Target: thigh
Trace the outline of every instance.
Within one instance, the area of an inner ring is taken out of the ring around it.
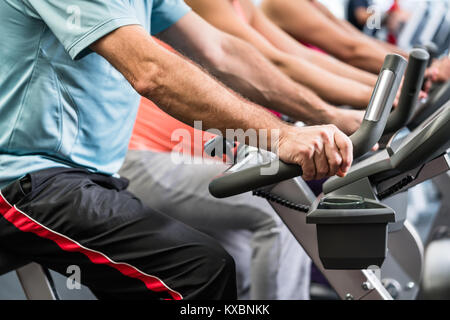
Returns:
[[[97,292],[107,292],[114,295],[128,291],[128,298],[152,298],[177,299],[194,294],[197,288],[191,284],[209,280],[198,279],[199,273],[193,272],[191,277],[184,276],[186,268],[196,268],[206,275],[212,273],[204,270],[206,262],[222,264],[223,252],[213,239],[165,215],[146,206],[132,194],[125,190],[127,183],[123,180],[88,173],[82,170],[58,169],[51,169],[30,174],[25,182],[18,181],[3,189],[0,195],[0,240],[4,249],[28,257],[52,269],[64,274],[69,266],[75,264],[81,268],[81,281]],[[206,260],[205,251],[209,255]]]
[[[281,221],[275,212],[264,199],[252,196],[251,192],[223,199],[217,199],[209,194],[208,185],[213,178],[226,169],[226,164],[176,164],[172,162],[169,153],[156,153],[148,151],[129,151],[120,173],[130,180],[129,190],[141,198],[146,204],[158,209],[177,219],[185,222],[197,229],[210,233],[215,230],[243,230],[254,231],[263,227],[280,225]]]

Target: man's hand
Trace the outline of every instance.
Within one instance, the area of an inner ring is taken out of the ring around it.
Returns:
[[[330,176],[337,175],[342,177],[346,175],[353,161],[353,147],[349,138],[334,125],[325,125],[300,128],[296,127],[288,127],[282,130],[280,136],[278,150],[278,154],[280,159],[288,163],[298,164],[303,168],[303,180],[315,180],[324,178]]]
[[[445,57],[439,60],[435,60],[430,67],[426,70],[425,75],[427,79],[425,86],[425,90],[428,91],[433,83],[437,83],[444,82],[450,80],[450,57]]]

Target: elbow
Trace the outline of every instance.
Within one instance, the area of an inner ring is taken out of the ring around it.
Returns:
[[[162,77],[164,73],[158,71],[160,68],[156,66],[152,66],[149,68],[142,68],[147,72],[142,72],[130,78],[133,79],[129,81],[132,86],[135,90],[138,93],[142,96],[148,98],[156,91],[159,86],[160,88],[163,81]]]
[[[348,63],[357,60],[361,58],[361,50],[358,44],[352,43],[348,44],[346,44],[341,47],[337,54],[337,57],[343,61]]]
[[[227,49],[231,46],[229,37],[221,37],[220,41],[218,41],[213,45],[209,45],[202,48],[198,54],[202,57],[199,60],[200,64],[207,69],[212,70],[220,70],[223,66],[227,55],[229,55],[229,51],[231,51]]]
[[[143,80],[136,80],[132,85],[136,92],[140,95],[147,98],[150,96],[154,89],[154,86],[153,86],[145,81]]]

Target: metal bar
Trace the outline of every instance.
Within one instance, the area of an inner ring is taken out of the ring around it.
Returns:
[[[17,275],[24,291],[26,297],[30,300],[54,300],[56,299],[51,287],[45,274],[42,268],[39,264],[31,263],[16,270]]]

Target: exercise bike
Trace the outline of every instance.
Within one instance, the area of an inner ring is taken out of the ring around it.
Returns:
[[[246,146],[239,151],[242,159],[210,184],[210,191],[213,196],[224,197],[250,191],[267,199],[341,298],[346,299],[413,299],[417,294],[422,275],[423,247],[414,227],[406,220],[406,205],[405,190],[415,185],[449,169],[447,150],[450,146],[449,139],[450,104],[446,104],[419,127],[407,134],[401,132],[395,133],[384,149],[355,164],[345,178],[332,178],[324,184],[324,192],[317,200],[304,181],[296,177],[302,174],[301,167],[286,164],[260,150]],[[387,56],[361,127],[351,138],[354,144],[355,159],[367,152],[382,136],[406,61],[399,56]],[[261,170],[274,166],[280,167],[276,175],[261,175]]]

